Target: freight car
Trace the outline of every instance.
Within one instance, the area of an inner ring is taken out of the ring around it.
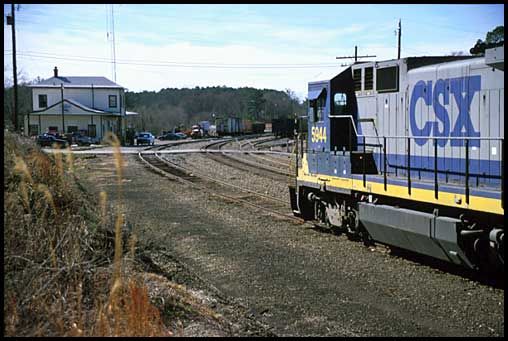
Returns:
[[[295,123],[294,119],[286,118],[279,118],[277,119],[272,119],[272,133],[277,137],[292,137],[294,134]]]
[[[247,119],[242,119],[241,122],[241,130],[242,134],[252,134],[253,132],[253,123],[251,120]]]
[[[242,121],[240,118],[234,117],[230,117],[226,118],[215,118],[216,132],[217,136],[235,136],[240,134],[243,132]]]
[[[265,127],[265,123],[261,122],[253,122],[252,125],[252,133],[255,134],[260,134],[264,133]]]
[[[405,249],[473,269],[504,270],[504,46],[486,51],[485,57],[414,57],[384,61],[355,63],[330,80],[308,83],[309,104],[307,134],[297,134],[298,164],[296,181],[289,189],[294,214],[344,232],[353,239],[376,242]]]

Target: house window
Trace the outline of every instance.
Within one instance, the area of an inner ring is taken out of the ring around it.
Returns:
[[[89,124],[88,127],[88,136],[92,137],[96,137],[96,125],[94,124]]]
[[[109,107],[112,108],[116,108],[117,106],[117,96],[115,95],[109,95]]]
[[[377,69],[376,74],[376,90],[379,92],[394,92],[398,91],[398,76],[399,78],[398,66],[391,66],[393,67],[388,67]]]
[[[78,126],[69,126],[71,125],[67,126],[67,133],[73,133],[78,131]]]
[[[335,93],[334,98],[334,115],[344,115],[346,112],[347,101],[347,97],[345,93]]]
[[[355,69],[356,70],[353,70],[354,91],[361,91],[361,74],[362,70],[360,69]]]
[[[373,90],[373,67],[366,67],[365,70],[364,89],[365,90]]]
[[[38,96],[39,104],[39,108],[46,108],[47,106],[47,95],[43,94],[39,94]]]
[[[51,134],[57,133],[58,131],[58,127],[56,126],[49,126],[48,128],[48,132]]]
[[[38,125],[36,124],[31,124],[29,127],[29,134],[30,136],[34,136],[38,135]]]

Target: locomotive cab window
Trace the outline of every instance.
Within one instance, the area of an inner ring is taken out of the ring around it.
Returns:
[[[362,82],[361,77],[362,73],[362,69],[354,69],[353,72],[354,90],[357,91],[361,91],[362,89]]]
[[[339,92],[334,94],[334,115],[342,115],[346,114],[347,100],[347,95],[344,93]]]
[[[364,90],[373,90],[373,67],[367,67],[365,68],[364,79]]]
[[[399,87],[398,81],[399,75],[399,71],[398,66],[394,66],[390,67],[380,68],[376,70],[376,90],[381,93],[388,92],[397,92]]]
[[[309,116],[312,117],[313,122],[318,122],[323,121],[326,103],[326,91],[324,88],[323,90],[319,96],[319,97],[314,100],[310,100],[309,103]]]

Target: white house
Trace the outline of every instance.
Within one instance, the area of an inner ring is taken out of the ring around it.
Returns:
[[[132,113],[125,110],[125,88],[104,77],[70,77],[59,76],[57,67],[55,67],[53,77],[31,86],[32,94],[32,112],[24,118],[25,131],[31,136],[51,131],[55,131],[61,134],[80,131],[89,136],[102,139],[108,131],[112,132],[122,139],[125,135],[125,118]]]

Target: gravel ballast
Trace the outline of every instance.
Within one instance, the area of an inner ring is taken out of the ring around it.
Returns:
[[[225,297],[231,304],[224,315],[240,322],[240,317],[253,321],[250,327],[236,329],[236,335],[265,335],[269,333],[286,336],[504,336],[504,286],[497,287],[426,264],[422,264],[409,257],[396,257],[384,248],[369,248],[308,224],[301,225],[257,212],[255,209],[224,201],[165,178],[150,171],[133,155],[125,155],[123,198],[127,209],[127,220],[131,222],[140,238],[165,251],[180,262],[210,288],[217,288],[209,294]],[[289,200],[287,183],[262,178],[218,163],[198,154],[170,156],[211,176],[223,176],[230,183],[244,185],[250,189]],[[96,168],[99,163],[110,165],[109,172],[113,173],[114,165],[111,156],[102,156],[88,160],[87,178],[106,190],[111,198],[115,197],[115,185],[111,177],[104,176],[108,168]],[[181,280],[192,286],[197,284],[185,275]]]

